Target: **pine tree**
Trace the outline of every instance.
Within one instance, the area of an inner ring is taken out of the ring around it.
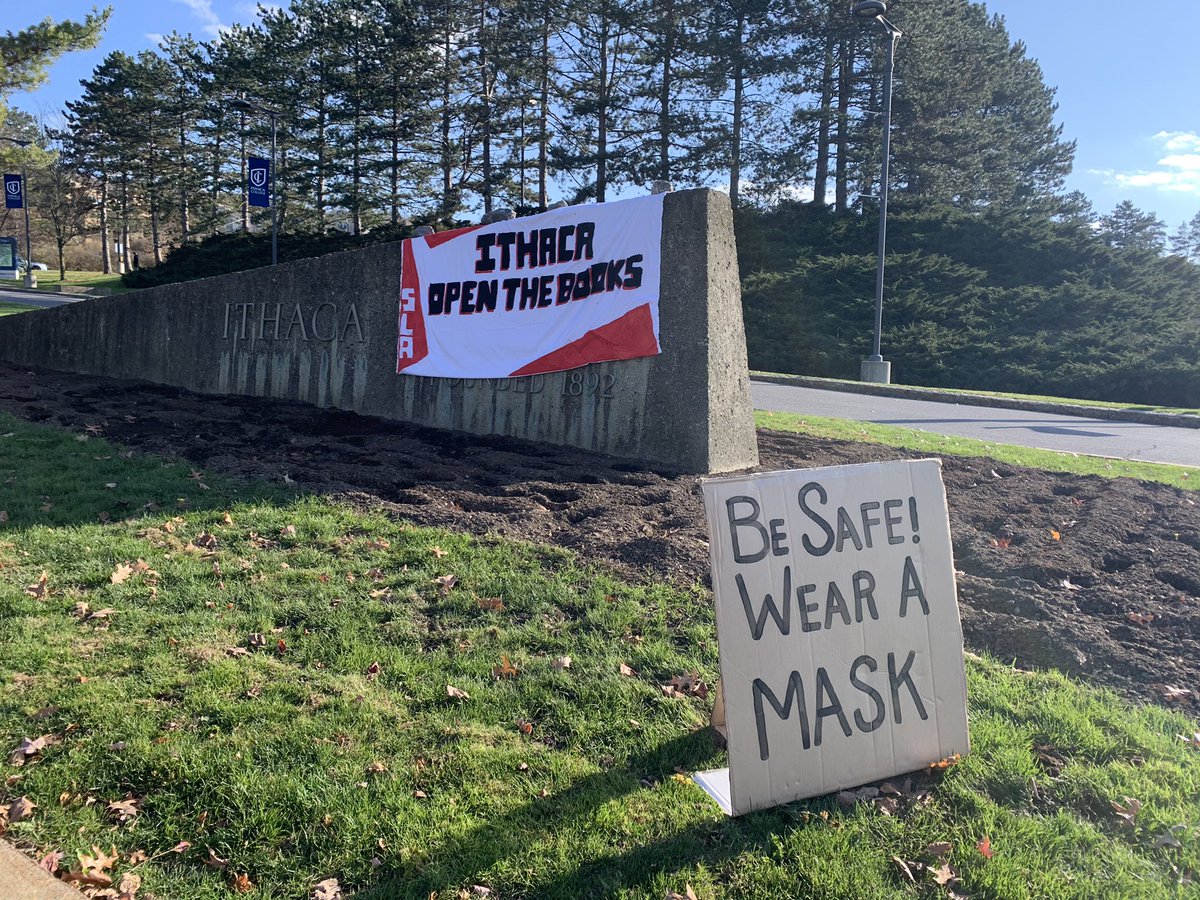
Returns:
[[[1151,213],[1146,213],[1134,206],[1130,200],[1124,200],[1109,214],[1100,218],[1099,235],[1113,248],[1120,251],[1147,253],[1160,253],[1165,247],[1165,224]]]
[[[1051,203],[1072,163],[1075,144],[1062,140],[1062,126],[1055,124],[1054,90],[1046,85],[1037,62],[1026,57],[1024,44],[1011,41],[1001,16],[989,17],[983,4],[959,0],[934,5],[897,6],[889,16],[905,32],[897,50],[892,149],[893,190],[910,196],[962,205],[995,204],[1022,206]],[[878,158],[879,122],[874,116],[863,119],[858,142],[864,182],[870,184],[878,167],[868,161]],[[874,84],[881,78],[884,40],[871,37],[877,61],[869,76]]]
[[[1200,211],[1192,219],[1181,224],[1170,240],[1170,250],[1172,254],[1183,257],[1193,262],[1200,262]]]

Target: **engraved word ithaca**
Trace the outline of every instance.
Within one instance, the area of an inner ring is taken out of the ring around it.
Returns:
[[[340,312],[338,305],[332,302],[322,302],[309,310],[296,303],[290,309],[282,303],[224,303],[224,320],[223,337],[238,340],[289,340],[296,337],[304,341],[316,340],[321,341],[345,340],[365,341],[356,305],[352,302],[345,313]]]

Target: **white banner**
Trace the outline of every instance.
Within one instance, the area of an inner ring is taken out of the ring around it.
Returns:
[[[705,480],[703,490],[709,526],[722,685],[728,740],[729,769],[697,774],[696,779],[732,815],[863,784],[922,767],[968,749],[965,675],[948,514],[938,459],[777,472]]]
[[[566,207],[532,216],[402,241],[402,278],[397,347],[397,373],[453,378],[501,378],[560,371],[591,363],[659,354],[659,303],[663,198],[662,194],[616,202]]]

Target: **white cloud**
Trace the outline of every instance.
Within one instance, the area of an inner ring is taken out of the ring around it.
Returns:
[[[227,25],[221,23],[220,18],[212,8],[212,0],[173,0],[176,2],[188,7],[202,24],[202,31],[213,37],[219,37],[222,31],[228,29]]]
[[[1162,131],[1154,135],[1154,139],[1162,141],[1164,150],[1172,152],[1177,151],[1200,150],[1200,136],[1192,132],[1170,132]]]
[[[1168,192],[1200,195],[1200,134],[1193,132],[1173,132],[1161,131],[1152,137],[1166,154],[1158,159],[1154,169],[1123,172],[1108,170],[1096,171],[1092,173],[1104,176],[1111,184],[1128,188],[1150,188]]]
[[[159,33],[148,32],[143,35],[147,40],[156,45],[158,45],[162,43],[164,39],[163,35]]]

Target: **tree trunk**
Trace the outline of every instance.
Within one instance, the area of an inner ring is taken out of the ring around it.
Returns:
[[[493,206],[493,190],[492,186],[493,176],[491,155],[492,137],[491,130],[492,84],[488,71],[486,1],[480,4],[479,42],[480,48],[480,82],[482,105],[482,181],[481,190],[485,213],[491,213]]]
[[[221,168],[222,157],[221,152],[221,127],[223,119],[219,111],[214,124],[214,141],[211,174],[211,201],[212,231],[215,235],[222,227],[220,204]]]
[[[821,81],[816,162],[815,166],[813,203],[822,206],[826,204],[827,185],[829,170],[829,147],[833,99],[834,41],[831,35],[826,39]]]
[[[99,219],[100,237],[102,245],[101,259],[102,265],[102,273],[111,275],[112,265],[109,242],[110,236],[109,231],[108,208],[108,177],[106,161],[102,157],[101,165],[99,208]]]
[[[451,80],[451,67],[452,39],[449,9],[447,9],[447,17],[444,28],[442,49],[443,55],[442,99],[441,120],[441,145],[442,207],[443,215],[449,217],[453,211],[452,186],[452,171],[453,163],[450,138],[452,121],[451,104],[452,85]]]
[[[538,177],[538,205],[540,210],[545,210],[548,204],[547,187],[548,153],[548,139],[547,134],[550,78],[550,54],[551,6],[548,2],[543,5],[542,33],[540,96],[539,100]]]
[[[854,56],[853,39],[849,36],[845,36],[839,46],[837,126],[836,137],[835,198],[835,211],[841,213],[848,209],[848,190],[849,118]]]
[[[609,31],[610,23],[607,4],[602,15],[599,42],[599,55],[598,66],[600,75],[598,86],[597,173],[596,190],[596,202],[605,202],[607,185],[608,121],[609,83],[608,79]]]
[[[658,176],[661,180],[669,181],[671,177],[670,171],[671,103],[671,87],[675,47],[676,29],[675,12],[673,0],[666,0],[664,15],[664,35],[661,82],[659,88],[659,109],[658,114],[659,142]]]
[[[730,157],[730,200],[732,208],[737,209],[740,197],[740,180],[745,93],[745,76],[742,52],[746,20],[739,12],[735,27],[733,61],[733,81],[734,87]]]
[[[187,159],[186,123],[185,119],[182,115],[179,120],[179,191],[181,238],[181,243],[187,243],[190,238],[190,215],[186,173],[189,171]]]
[[[131,270],[129,239],[129,175],[127,171],[122,173],[120,208],[121,259],[123,271],[127,272]]]

